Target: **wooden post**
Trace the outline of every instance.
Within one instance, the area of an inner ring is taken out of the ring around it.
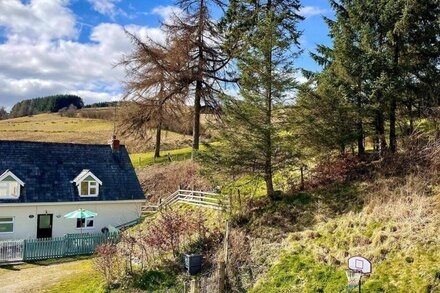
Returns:
[[[227,220],[226,225],[226,229],[224,243],[224,260],[225,266],[228,262],[228,257],[229,235],[229,220]]]
[[[304,180],[304,165],[300,167],[301,177],[301,181],[300,190],[303,191],[305,187]]]
[[[240,189],[237,189],[238,198],[238,202],[239,208],[238,206],[240,217],[242,214],[242,206],[241,197],[241,193]]]
[[[191,280],[190,287],[190,293],[199,293],[200,291],[200,284],[198,280],[194,278],[194,279]]]
[[[225,291],[225,263],[221,261],[220,263],[219,261],[218,274],[218,293],[224,293]]]

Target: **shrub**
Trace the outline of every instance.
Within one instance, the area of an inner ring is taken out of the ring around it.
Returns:
[[[77,108],[73,105],[68,106],[70,107],[65,107],[59,110],[58,113],[63,117],[67,117],[71,118],[75,117],[77,112]]]
[[[199,174],[200,166],[196,163],[188,161],[177,162],[167,165],[154,165],[144,170],[139,171],[139,177],[144,191],[153,195],[148,199],[153,202],[168,196],[175,191],[179,187],[183,189],[192,189],[206,191],[210,190],[210,183]]]
[[[94,260],[94,266],[95,270],[99,272],[104,278],[106,282],[106,286],[109,288],[113,288],[117,286],[121,280],[122,274],[122,268],[120,264],[119,259],[118,250],[116,244],[108,243],[99,245],[96,249],[97,256]]]

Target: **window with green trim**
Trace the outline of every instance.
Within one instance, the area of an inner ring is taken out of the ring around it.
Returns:
[[[5,233],[13,233],[14,223],[14,218],[12,217],[0,217],[0,234]]]

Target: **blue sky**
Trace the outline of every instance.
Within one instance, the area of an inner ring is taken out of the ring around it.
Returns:
[[[0,0],[0,105],[9,108],[17,101],[39,96],[62,93],[78,94],[88,103],[118,99],[121,94],[121,83],[124,79],[123,68],[114,68],[114,64],[131,49],[130,43],[123,33],[124,28],[141,35],[146,34],[155,38],[161,38],[160,22],[166,20],[175,8],[173,0],[29,0],[25,1],[15,0]],[[331,17],[332,13],[327,0],[303,0],[301,14],[307,18],[299,26],[303,33],[301,44],[304,52],[298,59],[296,63],[298,67],[310,70],[320,70],[309,56],[309,52],[314,50],[317,44],[330,44],[327,27],[322,19],[322,15]]]

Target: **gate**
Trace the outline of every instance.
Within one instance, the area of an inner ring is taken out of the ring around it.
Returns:
[[[0,241],[0,263],[9,263],[18,262],[23,260],[24,252],[24,241],[22,240],[12,240],[10,241]]]

